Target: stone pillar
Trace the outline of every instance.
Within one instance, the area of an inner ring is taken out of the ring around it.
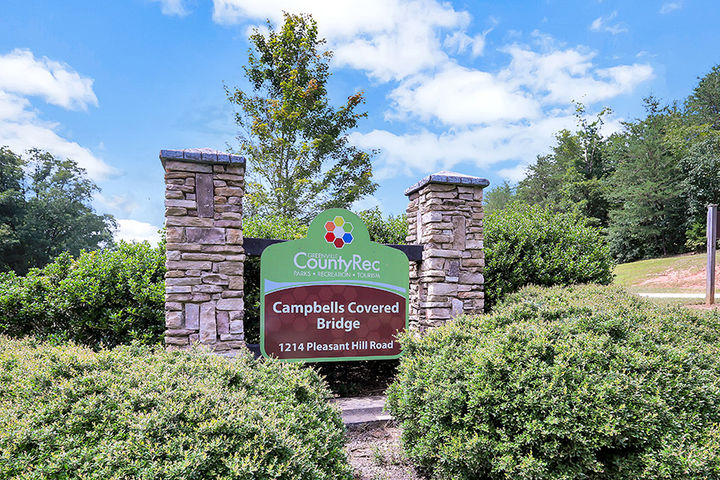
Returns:
[[[423,261],[410,263],[410,308],[409,315],[411,328],[421,332],[431,327],[438,326],[457,315],[482,313],[484,306],[483,276],[482,272],[484,267],[482,194],[489,181],[483,178],[443,171],[427,177],[405,191],[410,201],[407,211],[408,229],[407,242],[424,244]]]
[[[207,345],[217,352],[230,355],[238,349],[245,348],[243,323],[244,301],[243,269],[245,256],[243,246],[242,219],[242,199],[244,192],[245,159],[241,157],[209,149],[187,149],[183,150],[161,150],[160,156],[165,172],[165,209],[167,235],[166,258],[166,322],[165,343],[168,349],[185,349],[196,343]]]

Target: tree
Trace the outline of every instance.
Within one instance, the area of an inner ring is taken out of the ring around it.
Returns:
[[[552,148],[552,153],[537,157],[536,163],[528,167],[528,176],[518,184],[517,195],[521,201],[532,204],[551,205],[558,210],[567,212],[577,210],[590,219],[592,224],[607,225],[609,204],[606,199],[607,178],[614,168],[605,152],[607,139],[602,136],[600,131],[604,122],[604,116],[612,111],[607,108],[601,110],[592,120],[588,119],[584,105],[576,103],[577,132],[562,130],[556,134],[556,143]]]
[[[407,218],[405,213],[397,216],[391,215],[384,219],[380,208],[376,206],[372,209],[357,212],[358,216],[362,219],[368,229],[369,236],[372,241],[380,243],[393,244],[405,244],[407,235],[408,227]]]
[[[703,123],[710,124],[715,130],[720,129],[720,65],[716,65],[708,74],[699,79],[698,84],[686,101],[686,109],[691,118],[697,123]]]
[[[112,233],[116,223],[111,215],[96,215],[91,205],[92,194],[99,189],[85,174],[84,170],[72,160],[63,160],[36,149],[30,150],[27,161],[4,147],[0,152],[0,270],[12,270],[23,275],[31,268],[44,266],[61,253],[66,251],[75,256],[83,249],[90,250],[112,243]]]
[[[666,140],[666,136],[680,112],[675,107],[661,107],[655,98],[645,98],[647,116],[643,120],[624,124],[625,132],[612,138],[612,154],[618,167],[610,180],[611,187],[608,196],[613,205],[611,213],[608,238],[614,255],[621,261],[628,261],[678,253],[684,249],[686,198],[680,183],[683,177],[673,150]]]
[[[18,261],[20,256],[20,240],[17,233],[16,228],[20,221],[20,217],[23,204],[23,162],[22,158],[3,146],[0,150],[0,271],[10,270]]]
[[[484,212],[486,215],[498,210],[503,210],[514,201],[516,197],[515,192],[515,188],[506,181],[502,182],[504,184],[496,185],[483,194]]]
[[[318,211],[333,207],[348,207],[356,200],[374,192],[377,186],[371,179],[372,170],[369,154],[349,145],[348,133],[366,113],[357,113],[356,108],[365,101],[362,92],[349,96],[345,104],[336,109],[329,104],[327,88],[331,52],[322,48],[326,40],[318,37],[317,25],[310,15],[284,14],[284,24],[276,31],[268,20],[269,32],[265,35],[256,28],[250,38],[252,46],[244,71],[254,92],[249,94],[239,89],[226,89],[229,100],[239,109],[234,118],[241,128],[239,152],[246,156],[250,169],[246,197],[250,214],[270,215],[277,214],[307,221]]]

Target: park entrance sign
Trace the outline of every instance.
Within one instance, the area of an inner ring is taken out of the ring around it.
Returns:
[[[261,256],[261,351],[264,356],[290,361],[332,361],[386,359],[396,358],[402,353],[396,335],[407,328],[409,273],[407,256],[399,250],[371,242],[366,226],[358,216],[345,209],[329,209],[318,215],[310,224],[307,238],[275,244],[266,248]]]

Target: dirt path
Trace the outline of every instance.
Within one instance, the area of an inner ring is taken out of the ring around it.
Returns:
[[[703,291],[705,287],[706,277],[706,272],[705,267],[694,267],[686,269],[678,269],[670,268],[658,274],[650,274],[645,280],[635,283],[634,286],[639,287],[643,287],[643,289],[662,288]],[[716,285],[720,280],[720,269],[716,269]]]
[[[411,464],[405,459],[400,440],[401,429],[389,423],[376,426],[368,426],[354,427],[347,432],[347,448],[351,465],[355,470],[355,480],[420,480],[424,478],[417,474]]]

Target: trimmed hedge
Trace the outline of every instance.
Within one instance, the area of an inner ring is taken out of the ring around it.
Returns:
[[[659,307],[614,287],[582,286],[565,288],[527,288],[511,296],[490,315],[462,317],[420,339],[407,335],[402,339],[405,350],[396,382],[389,389],[388,407],[404,428],[403,439],[408,456],[438,479],[720,479],[720,318],[716,315],[703,315],[684,308]]]
[[[329,393],[313,370],[271,361],[255,361],[247,354],[231,360],[197,351],[171,353],[145,346],[124,346],[96,353],[83,347],[36,344],[32,339],[14,340],[0,337],[0,478],[9,479],[240,479],[352,479],[344,448],[344,429],[339,414],[326,400]]]
[[[164,329],[164,293],[165,253],[163,247],[152,247],[146,242],[134,244],[121,242],[110,250],[83,252],[75,259],[65,252],[43,269],[33,269],[23,278],[10,273],[0,275],[0,333],[16,337],[31,335],[46,339],[69,340],[95,348],[109,347],[139,341],[150,344],[161,342]]]
[[[612,280],[613,259],[599,228],[590,226],[587,219],[576,213],[558,213],[546,207],[516,203],[504,209],[494,211],[484,218],[484,240],[486,265],[484,273],[485,283],[485,308],[490,309],[506,295],[517,291],[527,285],[549,286],[588,283],[609,284]]]

